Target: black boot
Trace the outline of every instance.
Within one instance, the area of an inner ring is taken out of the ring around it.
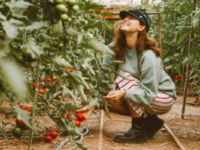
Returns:
[[[132,126],[130,130],[125,133],[121,135],[117,135],[114,139],[115,142],[122,143],[142,143],[147,142],[147,139],[144,126],[144,120],[143,116],[139,118],[132,118]]]
[[[149,115],[144,119],[145,125],[145,129],[148,140],[149,139],[153,138],[154,135],[160,130],[164,123],[164,121],[157,116],[155,115]]]

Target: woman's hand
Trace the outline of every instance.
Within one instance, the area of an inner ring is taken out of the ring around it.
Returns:
[[[87,105],[81,109],[75,111],[77,112],[81,112],[79,113],[83,114],[84,118],[87,119],[89,118],[92,112],[95,108],[96,107],[92,107],[89,111],[88,109],[88,105]]]
[[[126,92],[125,90],[118,90],[114,91],[110,93],[106,96],[101,97],[104,99],[105,103],[106,101],[108,104],[112,104],[111,105],[116,103],[122,98],[125,96]]]

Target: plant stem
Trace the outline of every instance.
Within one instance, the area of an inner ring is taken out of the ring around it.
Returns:
[[[58,136],[59,136],[68,130],[66,128],[65,130],[58,134]]]
[[[35,119],[36,104],[38,96],[38,90],[39,76],[40,70],[39,69],[40,63],[40,59],[38,58],[37,68],[37,72],[36,85],[36,91],[34,97],[32,109],[32,116],[31,125],[32,129],[30,129],[29,142],[28,146],[28,150],[31,150],[31,147],[33,135],[33,127]]]
[[[73,67],[74,71],[76,68],[75,63],[75,59],[73,55],[73,51],[71,45],[71,39],[69,37],[68,42],[69,48],[72,54],[73,63]]]

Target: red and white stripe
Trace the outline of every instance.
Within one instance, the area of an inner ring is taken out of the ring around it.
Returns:
[[[142,105],[136,104],[128,100],[127,100],[128,102],[135,112],[141,116],[143,113],[151,115],[161,115],[166,113],[170,111],[175,101],[176,100],[163,92],[158,91],[156,98],[153,100],[151,104],[147,105]],[[132,89],[137,88],[140,86],[140,82],[139,79],[136,78],[130,74],[126,72],[125,75],[131,80],[127,80],[119,76],[118,76],[114,82],[112,87],[112,91],[119,89],[134,90]]]

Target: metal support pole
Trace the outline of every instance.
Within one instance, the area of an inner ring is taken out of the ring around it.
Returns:
[[[183,100],[183,104],[182,109],[181,118],[184,118],[185,109],[187,96],[187,89],[189,78],[190,66],[191,65],[187,64],[186,75],[184,89]],[[191,19],[191,26],[192,34],[190,36],[189,48],[192,48],[193,44],[193,41],[192,41],[194,37],[193,28],[193,18],[194,14],[193,12]],[[192,2],[196,4],[196,0],[192,0],[194,1]],[[188,54],[192,53],[190,51],[189,50]],[[196,7],[196,5],[194,9],[195,11]]]

